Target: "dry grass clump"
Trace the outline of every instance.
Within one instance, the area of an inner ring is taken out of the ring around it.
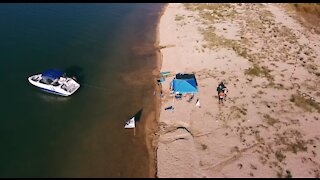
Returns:
[[[209,21],[221,20],[227,17],[232,17],[235,15],[236,11],[233,9],[231,4],[229,3],[184,3],[184,5],[187,10],[198,11],[201,17]]]
[[[274,126],[274,124],[281,122],[277,119],[273,118],[268,114],[266,114],[262,117],[264,117],[264,121],[269,125]]]
[[[287,157],[280,151],[282,150],[277,150],[275,153],[275,155],[278,161],[281,162]]]
[[[184,16],[182,15],[176,15],[175,17],[175,21],[180,21],[184,19]]]
[[[209,28],[204,29],[200,29],[204,38],[207,42],[206,47],[213,49],[219,47],[223,47],[228,48],[233,50],[240,56],[249,60],[249,61],[253,61],[255,58],[255,57],[249,54],[247,50],[242,44],[242,43],[246,43],[247,39],[244,38],[240,41],[233,40],[224,38],[224,37],[216,35],[214,31],[215,29],[211,26],[207,27]]]
[[[243,116],[245,116],[247,115],[247,109],[243,107],[240,108],[236,106],[233,106],[230,108],[232,112],[236,115],[237,118],[240,118],[242,113]]]
[[[297,130],[293,129],[289,129],[284,132],[285,133],[280,134],[276,134],[276,136],[275,140],[276,144],[282,146],[281,150],[286,151],[288,151],[292,152],[296,154],[299,152],[307,151],[307,148],[308,142],[302,139],[302,134]]]
[[[292,6],[293,9],[304,19],[306,23],[302,23],[305,24],[307,26],[309,26],[315,29],[315,32],[320,34],[320,3],[293,3]]]
[[[202,150],[206,150],[208,148],[207,145],[203,144],[201,144],[201,146]]]
[[[320,106],[317,102],[312,100],[312,99],[309,98],[307,99],[301,95],[292,95],[290,99],[290,101],[294,103],[297,106],[305,110],[305,111],[312,112],[315,108],[320,114]]]
[[[294,3],[293,5],[297,11],[301,13],[310,14],[315,16],[319,18],[320,18],[320,3]]]
[[[269,80],[272,81],[274,80],[273,76],[271,76],[270,72],[272,71],[270,70],[266,67],[262,66],[262,67],[257,66],[259,65],[254,64],[253,67],[250,68],[245,70],[245,74],[248,75],[252,76],[265,77]]]

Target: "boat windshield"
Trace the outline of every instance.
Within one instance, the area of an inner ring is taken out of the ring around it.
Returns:
[[[51,83],[53,86],[59,86],[61,84],[57,81],[53,81],[55,82]]]
[[[39,82],[44,84],[48,84],[48,85],[52,83],[53,81],[51,79],[47,78],[42,78]]]

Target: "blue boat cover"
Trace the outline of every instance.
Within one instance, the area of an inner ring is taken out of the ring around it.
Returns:
[[[197,93],[198,91],[196,80],[193,78],[191,79],[174,79],[173,82],[173,89],[175,93],[179,93],[183,94],[188,93]]]
[[[63,74],[64,73],[56,69],[49,69],[42,73],[42,77],[45,77],[43,78],[54,80],[62,76]]]

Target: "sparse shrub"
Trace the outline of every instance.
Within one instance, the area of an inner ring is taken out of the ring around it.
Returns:
[[[292,95],[290,99],[290,101],[294,103],[297,106],[305,110],[306,111],[312,112],[313,108],[317,110],[320,114],[320,106],[317,102],[310,99],[307,99],[305,98],[301,95]]]
[[[280,122],[279,120],[271,117],[270,115],[266,114],[263,116],[265,121],[268,125],[274,126],[273,125]]]
[[[180,21],[184,19],[184,16],[182,15],[176,15],[175,17],[175,21]]]
[[[202,150],[206,150],[208,148],[207,145],[203,144],[201,144]]]
[[[253,67],[250,68],[245,70],[245,74],[247,75],[254,76],[262,77],[266,77],[268,80],[272,81],[275,79],[271,76],[270,72],[272,71],[270,70],[266,67],[262,66],[262,67],[257,66],[259,65],[254,64]]]
[[[279,149],[278,151],[276,151],[275,155],[278,161],[281,162],[287,157],[283,154],[282,153]]]
[[[285,178],[292,178],[292,175],[290,171],[288,170],[286,170],[286,172],[287,174]]]

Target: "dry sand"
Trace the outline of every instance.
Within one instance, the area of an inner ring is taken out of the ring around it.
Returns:
[[[209,8],[220,4],[213,5],[205,3],[201,5],[201,11],[186,8],[184,4],[169,3],[161,19],[159,27],[160,43],[162,58],[161,71],[173,71],[177,73],[195,73],[199,86],[199,92],[192,102],[187,102],[187,97],[175,102],[169,91],[169,84],[172,78],[167,78],[162,87],[165,97],[161,99],[161,105],[158,136],[153,143],[157,145],[156,155],[157,177],[299,177],[320,177],[320,130],[320,110],[316,108],[320,101],[319,85],[320,81],[320,36],[305,28],[298,21],[295,13],[285,8],[286,4],[252,4],[246,3],[228,4],[228,7],[220,7],[213,10]],[[224,80],[229,90],[227,99],[223,105],[218,103],[216,88],[220,80]],[[174,111],[165,111],[164,108],[174,105]],[[200,99],[201,108],[195,106],[197,97]],[[251,75],[255,73],[258,68],[261,74]],[[189,4],[189,8],[200,6]]]

